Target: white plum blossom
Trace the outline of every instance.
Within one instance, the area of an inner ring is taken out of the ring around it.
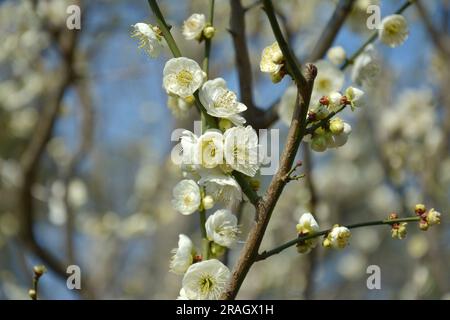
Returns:
[[[170,262],[170,271],[176,274],[181,275],[185,273],[188,268],[192,265],[195,254],[195,249],[193,244],[189,237],[183,234],[179,234],[178,248],[172,250],[173,255]]]
[[[441,213],[437,211],[433,208],[429,210],[426,216],[426,221],[427,221],[429,225],[433,225],[440,224],[440,221]]]
[[[192,105],[184,100],[176,96],[170,96],[169,94],[167,101],[167,105],[173,116],[178,119],[185,119],[188,115]]]
[[[358,88],[350,86],[350,87],[347,88],[345,92],[345,95],[348,101],[350,102],[352,110],[353,108],[359,107],[363,105],[363,101],[364,91]]]
[[[286,89],[286,90],[280,100],[280,102],[277,109],[279,117],[283,123],[284,123],[289,126],[291,122],[295,107],[295,105],[297,97],[297,89],[295,86],[291,86]]]
[[[330,62],[337,66],[343,64],[346,58],[346,53],[344,49],[340,46],[336,46],[331,48],[327,51],[327,57]]]
[[[163,72],[163,86],[169,95],[175,95],[185,99],[192,97],[195,91],[200,88],[203,83],[205,76],[205,74],[200,67],[197,62],[191,59],[183,57],[169,59],[165,65]]]
[[[318,72],[314,84],[313,91],[311,97],[311,104],[317,103],[321,97],[326,96],[333,92],[341,90],[344,83],[344,73],[335,66],[327,60],[320,60],[315,63]]]
[[[180,139],[180,143],[182,151],[182,162],[183,166],[188,166],[193,168],[190,168],[196,170],[196,164],[198,164],[197,155],[198,138],[195,134],[188,130],[184,130],[181,135]]]
[[[182,31],[183,36],[188,40],[200,40],[201,37],[204,29],[206,25],[206,19],[204,14],[193,13],[188,19],[184,21]]]
[[[200,185],[205,187],[205,192],[213,197],[215,201],[221,201],[225,203],[237,202],[242,200],[242,191],[240,186],[234,178],[228,174],[223,173],[218,167],[217,169],[201,171],[201,179],[198,181]]]
[[[227,119],[236,125],[242,125],[246,122],[244,118],[238,114],[248,109],[244,104],[239,102],[235,93],[227,88],[227,84],[223,78],[215,78],[217,79],[205,81],[199,93],[199,98],[207,113],[214,117]]]
[[[364,50],[356,59],[353,65],[351,76],[353,82],[358,85],[367,84],[365,85],[370,85],[379,73],[380,71],[380,60],[374,47],[371,43]]]
[[[319,231],[319,226],[317,222],[311,213],[304,213],[300,218],[298,223],[296,227],[299,236],[303,236],[315,233]],[[311,249],[317,245],[317,238],[311,238],[298,243],[297,250],[301,253],[309,253]]]
[[[184,291],[184,297],[190,300],[218,300],[225,290],[231,275],[230,271],[223,263],[216,259],[212,259],[192,264],[184,275],[182,282],[182,287]]]
[[[196,182],[192,180],[184,179],[179,182],[173,189],[173,195],[172,204],[175,210],[179,212],[184,215],[189,215],[196,211],[199,207],[201,202],[201,198],[200,189]]]
[[[346,247],[348,243],[348,241],[351,236],[350,230],[347,227],[343,226],[335,225],[324,240],[323,242],[323,246],[325,247],[329,247],[337,249],[342,249]]]
[[[250,126],[244,127],[234,127],[227,130],[224,134],[225,143],[224,144],[224,149],[226,164],[235,170],[252,177],[255,175],[259,168],[258,155],[258,137],[256,131]]]
[[[197,157],[198,163],[205,168],[213,168],[223,163],[224,147],[224,138],[221,131],[216,129],[209,129],[197,139]]]
[[[237,235],[239,231],[237,225],[238,221],[236,216],[232,214],[230,210],[226,209],[222,209],[216,211],[213,215],[209,216],[205,224],[207,236],[210,241],[212,241],[221,246],[230,248],[234,246],[237,240]]]
[[[398,14],[394,14],[386,17],[381,21],[381,27],[378,34],[380,41],[385,44],[393,48],[398,46],[404,43],[408,37],[409,33],[408,25],[406,19],[402,15]]]
[[[279,46],[278,42],[274,42],[273,44],[263,49],[262,55],[260,63],[260,70],[265,73],[269,73],[271,76],[273,82],[276,83],[280,81],[283,77],[282,68],[284,64],[284,59],[283,54]]]
[[[137,23],[132,26],[133,30],[130,36],[139,40],[139,48],[141,48],[148,54],[153,58],[158,57],[160,53],[163,46],[162,41],[162,37],[154,31],[154,27],[149,24],[143,23]]]

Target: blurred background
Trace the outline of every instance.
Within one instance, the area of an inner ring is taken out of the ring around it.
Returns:
[[[171,53],[167,52],[157,59],[150,59],[130,36],[131,25],[138,22],[154,23],[147,1],[113,0],[2,0],[0,4],[0,299],[29,299],[27,292],[31,285],[33,264],[44,264],[49,272],[41,279],[39,293],[41,299],[175,299],[181,286],[181,277],[168,272],[171,249],[177,246],[178,233],[188,234],[199,246],[198,222],[194,215],[182,217],[172,209],[170,202],[173,187],[181,176],[180,169],[170,162],[171,132],[176,128],[192,129],[193,120],[199,118],[194,109],[188,114],[173,114],[167,106],[167,97],[162,87],[162,70]],[[374,42],[382,61],[379,79],[364,88],[368,97],[366,106],[352,113],[347,109],[341,116],[353,126],[353,133],[344,147],[317,154],[302,148],[298,158],[307,162],[303,170],[311,170],[310,178],[289,184],[275,210],[261,248],[267,250],[296,236],[295,226],[302,212],[313,211],[322,228],[338,223],[353,223],[386,218],[391,211],[403,216],[412,215],[415,203],[423,203],[443,213],[442,224],[424,233],[410,223],[407,239],[400,241],[391,239],[389,227],[381,226],[354,230],[350,247],[340,252],[318,248],[308,255],[299,255],[294,247],[253,266],[237,298],[262,299],[395,299],[450,298],[450,225],[448,217],[450,197],[450,91],[449,56],[450,0],[421,1],[423,7],[412,6],[403,13],[410,26],[410,37],[401,47],[393,49]],[[274,0],[278,15],[300,59],[308,56],[339,1],[328,0]],[[258,70],[261,50],[275,40],[264,12],[251,0],[242,0],[242,5],[250,8],[246,13],[248,43],[253,72],[255,104],[264,109],[277,102],[289,84],[288,78],[275,85]],[[213,42],[211,75],[224,77],[232,89],[238,92],[239,86],[230,27],[230,1],[217,0],[215,18],[217,32]],[[382,16],[393,13],[402,4],[402,0],[357,0],[334,43],[352,54],[370,35],[365,25],[367,4],[380,4]],[[195,41],[187,42],[181,35],[181,23],[194,12],[207,14],[208,0],[158,1],[185,56],[201,61],[204,47]],[[67,290],[65,269],[72,264],[80,266],[82,274],[82,291]],[[81,5],[81,31],[66,29],[66,8],[71,4]],[[373,264],[381,266],[382,290],[368,290],[366,268]],[[244,203],[234,209],[239,212],[243,241],[253,217],[252,205]],[[227,254],[226,261],[231,268],[242,247],[242,243]],[[278,121],[272,126],[280,130],[283,142],[288,128]],[[265,189],[271,177],[263,176],[261,190]],[[346,83],[350,84],[350,71],[346,71]]]

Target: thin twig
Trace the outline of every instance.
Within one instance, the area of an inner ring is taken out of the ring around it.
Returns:
[[[313,234],[309,234],[304,236],[300,236],[277,247],[268,251],[263,252],[257,256],[255,261],[259,261],[267,259],[271,256],[279,253],[286,249],[306,240],[326,235],[333,229],[329,228],[330,229],[323,230]],[[362,227],[380,225],[391,225],[396,223],[407,222],[419,221],[421,219],[418,215],[417,216],[399,219],[391,219],[372,221],[354,224],[345,226],[349,229],[359,228]]]

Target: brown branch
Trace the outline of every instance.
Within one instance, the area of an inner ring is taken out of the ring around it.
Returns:
[[[235,266],[229,286],[223,297],[226,299],[234,299],[236,296],[248,272],[258,255],[258,251],[266,229],[276,204],[284,188],[288,181],[286,177],[291,168],[306,128],[306,117],[308,109],[310,97],[317,70],[313,65],[307,65],[306,75],[305,80],[307,85],[301,89],[298,85],[298,92],[296,106],[292,122],[288,133],[286,145],[281,158],[279,169],[273,178],[263,199],[256,203],[257,220],[250,231],[245,245]]]
[[[335,9],[333,13],[323,31],[319,39],[311,53],[308,58],[308,61],[314,62],[315,61],[322,58],[326,53],[333,43],[337,35],[344,23],[347,17],[351,10],[355,0],[340,0]]]
[[[232,37],[234,47],[237,70],[239,81],[239,85],[240,97],[242,101],[248,108],[243,115],[255,129],[263,128],[262,124],[258,120],[264,115],[264,111],[260,109],[254,104],[253,97],[253,80],[251,64],[246,38],[245,9],[242,5],[241,0],[230,0],[231,7],[230,24],[229,30]]]
[[[63,173],[63,180],[66,186],[65,190],[64,203],[67,211],[66,232],[66,241],[67,261],[71,264],[75,261],[74,244],[74,231],[75,227],[74,212],[68,200],[70,179],[75,175],[78,164],[80,163],[89,151],[92,145],[94,122],[93,109],[93,103],[89,87],[86,82],[88,77],[83,77],[76,81],[76,88],[80,102],[82,117],[81,115],[80,141],[76,151],[75,151]]]
[[[279,167],[270,184],[264,197],[260,199],[254,204],[256,209],[256,220],[248,235],[246,243],[241,252],[233,272],[227,289],[222,298],[229,300],[235,298],[246,276],[258,255],[258,251],[275,206],[284,188],[288,182],[287,178],[292,166],[300,144],[306,129],[306,119],[312,90],[315,78],[317,74],[317,68],[311,64],[307,64],[304,75],[299,68],[299,64],[290,47],[284,38],[276,18],[272,2],[269,0],[263,0],[264,8],[277,41],[285,57],[288,71],[295,81],[297,88],[297,94],[296,105],[287,138],[286,144],[282,154]]]

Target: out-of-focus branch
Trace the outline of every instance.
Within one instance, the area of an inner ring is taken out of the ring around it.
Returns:
[[[305,179],[306,185],[310,195],[308,206],[308,211],[315,215],[317,205],[318,197],[316,188],[314,180],[312,174],[313,167],[311,151],[309,145],[303,142],[302,146],[303,156],[303,166],[305,175]],[[304,292],[304,298],[307,300],[311,299],[314,288],[314,277],[316,268],[315,267],[317,263],[317,251],[313,251],[308,254],[308,258],[307,265],[305,272],[306,282],[306,286]]]
[[[21,239],[26,247],[32,252],[50,269],[63,279],[66,280],[66,264],[61,261],[41,246],[37,240],[34,232],[35,216],[35,208],[32,193],[32,189],[37,177],[41,161],[47,144],[51,137],[66,91],[73,83],[75,79],[74,63],[79,34],[79,30],[72,30],[60,29],[62,30],[49,29],[50,34],[54,37],[61,57],[61,68],[59,71],[59,78],[50,99],[46,103],[42,111],[34,132],[29,143],[20,157],[20,163],[22,175],[22,182],[18,192],[18,207],[22,222],[21,229]],[[88,283],[84,282],[84,290],[80,293],[87,297],[91,297],[91,292],[87,289]]]
[[[351,10],[355,0],[340,0],[335,9],[333,13],[323,31],[319,39],[311,53],[307,60],[313,62],[323,57],[331,46],[344,23],[347,17]]]
[[[239,81],[239,85],[240,97],[242,101],[248,108],[244,113],[244,116],[255,129],[263,128],[264,126],[259,119],[264,116],[264,111],[260,109],[254,104],[253,97],[253,80],[252,71],[248,48],[246,38],[245,8],[241,5],[241,0],[230,0],[231,10],[229,31],[232,37],[234,47],[237,70]]]
[[[76,82],[76,88],[80,103],[81,117],[80,138],[78,146],[76,150],[69,161],[68,165],[64,169],[62,176],[65,184],[65,191],[64,201],[67,213],[66,232],[66,243],[67,259],[69,263],[73,263],[75,261],[74,246],[74,236],[75,222],[74,213],[68,198],[69,194],[69,190],[70,180],[76,173],[77,166],[83,159],[89,151],[92,145],[94,126],[94,112],[93,101],[89,87],[87,83],[87,77],[81,77]]]
[[[434,25],[428,13],[421,0],[416,0],[416,7],[419,14],[424,24],[426,29],[430,36],[432,41],[435,46],[444,57],[448,58],[450,55],[450,49],[449,40],[446,34],[439,31]]]
[[[70,84],[73,79],[73,71],[71,66],[73,57],[73,50],[75,46],[76,31],[67,35],[71,40],[68,47],[64,51],[64,60],[61,72],[61,77],[51,100],[46,103],[36,127],[35,132],[20,159],[20,163],[22,171],[22,183],[19,192],[18,204],[21,215],[23,225],[21,231],[22,238],[29,249],[42,259],[46,265],[60,276],[65,277],[65,270],[64,265],[55,258],[37,243],[34,233],[34,205],[31,191],[36,179],[40,162],[46,146],[50,138],[65,93]]]

